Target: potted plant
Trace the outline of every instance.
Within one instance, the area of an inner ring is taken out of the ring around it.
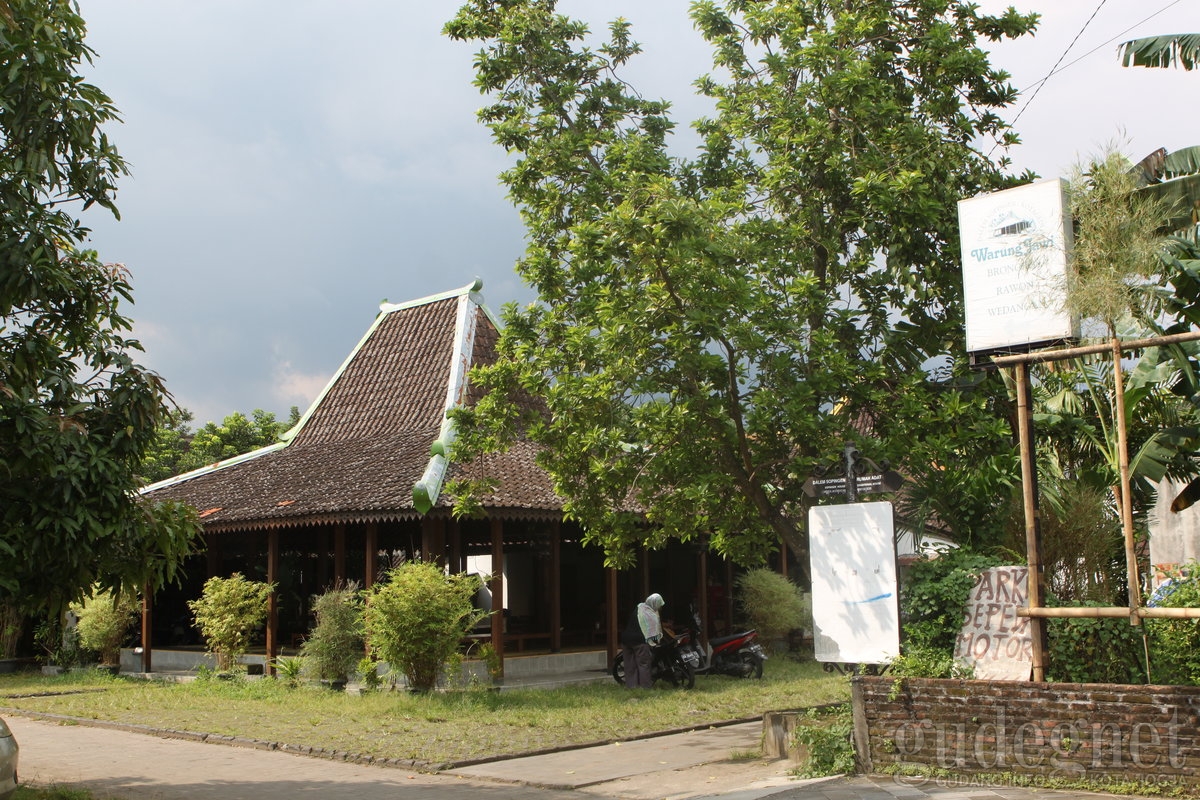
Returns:
[[[228,578],[212,577],[204,585],[201,597],[187,603],[209,651],[216,659],[217,674],[229,673],[233,671],[239,657],[249,649],[251,632],[265,623],[270,595],[275,590],[272,584],[248,580],[238,572]]]
[[[56,675],[78,663],[78,636],[74,626],[65,624],[64,616],[55,614],[46,618],[34,630],[34,643],[42,652],[40,658],[43,674]]]
[[[306,673],[336,689],[343,689],[350,676],[355,673],[359,662],[365,651],[361,602],[357,584],[353,583],[331,589],[316,598],[313,605],[315,625],[301,647]]]
[[[126,638],[130,626],[139,614],[139,599],[128,591],[117,595],[107,590],[98,590],[79,604],[73,604],[71,608],[78,618],[77,628],[79,641],[83,648],[97,654],[101,668],[116,672],[120,665],[120,649]]]

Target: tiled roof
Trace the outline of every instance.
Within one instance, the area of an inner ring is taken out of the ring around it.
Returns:
[[[464,377],[470,365],[493,360],[499,331],[470,286],[461,291],[396,306],[385,305],[371,328],[294,430],[288,442],[147,487],[145,494],[151,500],[179,500],[196,507],[209,531],[252,529],[317,523],[381,521],[415,517],[430,507],[447,508],[453,500],[440,494],[444,476],[487,474],[500,482],[493,495],[481,499],[485,508],[500,517],[542,516],[561,512],[562,501],[553,494],[548,476],[535,465],[533,446],[523,442],[505,454],[486,457],[466,470],[436,454],[447,451],[454,433],[444,414],[449,406],[472,399]]]

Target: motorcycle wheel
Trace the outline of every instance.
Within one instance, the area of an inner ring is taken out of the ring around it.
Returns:
[[[625,687],[625,672],[622,652],[615,655],[611,672],[612,676],[619,686]]]
[[[743,677],[761,679],[763,676],[763,660],[752,653],[742,653],[740,657]]]

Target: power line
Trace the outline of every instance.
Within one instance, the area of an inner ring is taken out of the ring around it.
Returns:
[[[1033,101],[1042,87],[1050,78],[1074,65],[1115,41],[1124,37],[1138,27],[1183,1],[1173,0],[1159,10],[1154,12],[1098,45],[1060,68],[1062,61],[1099,10],[1106,0],[1101,0],[1100,6],[1095,10],[1083,28],[1046,76],[1028,87],[1024,91],[1037,87],[1035,91],[1024,104],[1012,122],[1013,125]]]
[[[1054,75],[1063,61],[1094,19],[1107,0],[1100,0],[1099,4],[1093,11],[1082,27],[1059,57],[1047,76],[1037,83],[1035,91],[1026,101],[1013,119],[1011,124],[1014,125],[1036,97],[1049,78]]]

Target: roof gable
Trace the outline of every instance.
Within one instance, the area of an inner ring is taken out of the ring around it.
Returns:
[[[147,487],[143,492],[153,498],[182,500],[201,510],[208,529],[272,526],[316,519],[354,521],[415,516],[437,505],[449,464],[446,456],[454,437],[447,410],[468,400],[467,373],[473,363],[493,360],[499,330],[478,295],[479,282],[459,290],[403,304],[383,304],[373,324],[284,442]],[[520,472],[504,469],[506,482],[530,488],[503,498],[529,497],[537,509],[561,508],[544,474],[526,474],[529,458],[514,461]]]

